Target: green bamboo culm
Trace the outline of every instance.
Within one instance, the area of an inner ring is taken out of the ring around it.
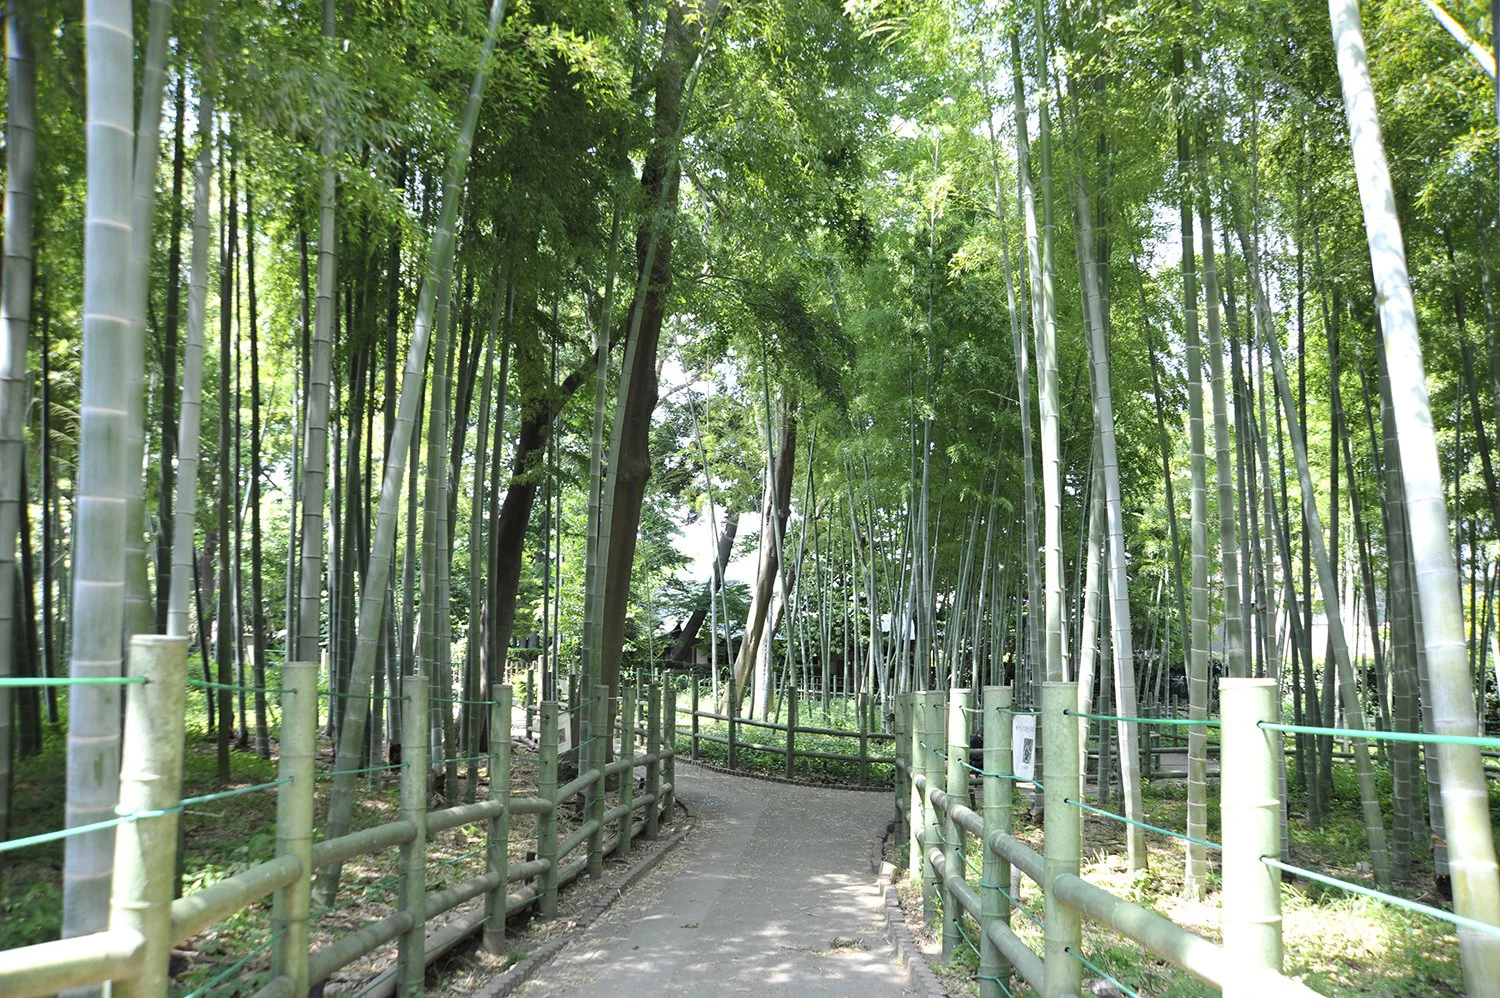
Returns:
[[[3,252],[6,264],[0,291],[0,420],[0,841],[8,835],[11,787],[13,700],[2,680],[16,673],[16,551],[22,487],[28,344],[31,317],[32,221],[35,198],[36,150],[35,67],[25,0],[8,0],[5,21],[7,78],[6,157]]]
[[[394,553],[397,516],[415,422],[420,407],[438,291],[449,284],[456,240],[455,232],[461,192],[484,93],[487,72],[505,10],[505,0],[493,0],[487,32],[444,182],[442,203],[402,377],[402,389],[386,461],[372,545],[361,598],[354,659],[349,674],[349,694],[355,698],[368,697],[382,631],[382,619]],[[357,769],[363,746],[368,710],[349,710],[340,734],[335,769]],[[352,816],[356,777],[351,775],[334,780],[325,834],[328,840],[346,833]],[[337,891],[341,867],[333,864],[319,872],[316,894],[319,904],[330,904]],[[318,629],[311,628],[314,645]]]
[[[1419,334],[1403,239],[1382,138],[1357,0],[1329,0],[1330,19],[1379,308],[1404,482],[1406,506],[1433,704],[1434,733],[1465,736],[1477,730],[1471,677],[1466,658],[1466,634]],[[1437,749],[1449,855],[1464,858],[1450,867],[1458,913],[1477,922],[1500,926],[1500,882],[1481,755],[1478,746],[1443,743]],[[1471,994],[1493,993],[1500,976],[1500,936],[1460,927],[1459,940],[1466,985]]]
[[[130,182],[133,147],[133,20],[130,0],[89,0],[85,3],[87,188],[85,211],[82,374],[78,436],[78,471],[75,492],[69,676],[82,679],[119,676],[122,669],[127,478],[140,470],[127,467],[120,452],[128,438],[129,387],[136,380],[128,370],[127,267],[130,245]],[[70,697],[67,743],[66,822],[69,828],[111,819],[118,792],[120,717],[120,689],[108,684],[81,685]],[[106,828],[69,838],[64,853],[62,934],[67,938],[102,930],[108,913],[114,831]]]

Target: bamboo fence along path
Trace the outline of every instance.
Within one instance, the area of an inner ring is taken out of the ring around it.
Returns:
[[[944,961],[966,945],[978,956],[981,998],[1008,996],[1019,980],[1047,998],[1080,994],[1085,971],[1109,981],[1124,995],[1137,993],[1094,963],[1083,950],[1082,923],[1087,918],[1224,993],[1226,998],[1315,994],[1306,985],[1282,975],[1281,874],[1285,872],[1450,923],[1463,935],[1500,934],[1499,927],[1290,864],[1283,843],[1282,732],[1500,747],[1500,739],[1313,727],[1280,723],[1275,679],[1224,678],[1220,680],[1221,718],[1189,722],[1221,730],[1222,784],[1236,788],[1222,800],[1222,842],[1213,842],[1083,804],[1080,789],[1081,726],[1091,719],[1147,726],[1184,724],[1177,718],[1126,717],[1078,712],[1076,683],[1044,682],[1039,715],[1043,757],[1049,764],[1037,786],[1044,799],[1044,846],[1040,854],[1012,836],[1011,800],[1018,777],[1011,770],[1011,688],[984,687],[977,710],[970,689],[905,694],[898,697],[895,794],[898,839],[908,845],[911,876],[921,879],[928,920],[941,917]],[[1081,879],[1081,816],[1084,812],[1191,843],[1221,855],[1223,944],[1216,944],[1143,907]],[[1012,867],[1041,887],[1046,902],[1042,919],[1014,906]],[[1044,941],[1040,955],[1012,930],[1012,915],[1031,917]],[[978,717],[984,742],[982,767],[969,762],[969,727]],[[983,803],[979,813],[965,805],[972,773],[982,777]],[[968,874],[980,877],[976,891]]]
[[[429,770],[448,761],[427,759],[430,691],[425,676],[406,676],[399,819],[315,844],[313,814],[316,773],[317,665],[288,662],[282,673],[279,778],[268,783],[188,800],[180,799],[187,660],[187,639],[140,635],[131,642],[128,675],[111,681],[125,692],[125,719],[117,817],[94,825],[0,843],[0,854],[107,826],[116,836],[108,928],[95,933],[0,952],[0,996],[26,998],[111,981],[111,994],[133,998],[166,998],[172,947],[271,895],[270,979],[252,998],[301,996],[356,959],[394,942],[399,947],[394,990],[405,998],[422,995],[424,967],[436,952],[479,930],[490,952],[505,952],[505,918],[533,907],[544,917],[555,912],[559,888],[586,871],[598,871],[606,854],[626,855],[634,835],[654,837],[673,811],[676,756],[660,720],[675,712],[675,691],[649,683],[639,689],[647,718],[639,729],[635,690],[626,689],[619,714],[621,746],[630,746],[630,755],[606,763],[598,744],[582,757],[589,768],[559,787],[558,703],[538,703],[540,753],[537,796],[510,795],[511,742],[492,738],[487,759],[490,775],[488,800],[429,811]],[[171,896],[179,814],[191,804],[260,790],[277,794],[276,857],[175,901]],[[390,848],[401,849],[398,899],[394,912],[311,952],[308,946],[312,875],[317,869]],[[483,822],[487,831],[485,872],[437,891],[426,890],[428,837],[440,831]],[[534,860],[509,862],[510,817],[523,814],[537,815]],[[505,730],[513,705],[509,686],[495,686],[488,701],[491,731]],[[589,804],[587,820],[562,838],[557,820],[559,808],[581,794]],[[484,904],[428,939],[428,920],[481,897]],[[193,993],[196,998],[233,979],[256,950]],[[610,777],[618,783],[617,803],[610,807],[605,794]],[[645,791],[636,793],[633,772],[645,767]]]

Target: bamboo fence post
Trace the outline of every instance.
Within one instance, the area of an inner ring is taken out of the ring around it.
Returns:
[[[675,684],[668,682],[665,687],[663,709],[663,714],[667,720],[664,753],[663,774],[664,798],[662,810],[665,820],[671,822],[671,814],[675,799],[676,717],[676,689]]]
[[[508,685],[495,684],[491,687],[489,760],[490,772],[490,800],[502,804],[502,808],[488,824],[487,861],[488,872],[498,877],[497,887],[485,895],[486,920],[483,935],[485,949],[492,955],[500,955],[505,946],[506,920],[506,901],[508,890],[508,851],[512,744],[510,726],[512,703],[512,688]]]
[[[691,694],[690,743],[690,759],[694,761],[698,760],[700,722],[699,718],[700,702],[700,692],[697,678],[695,674],[692,679]]]
[[[660,715],[661,703],[655,683],[649,682],[645,685],[647,702],[647,734],[646,743],[648,755],[647,780],[646,791],[651,800],[646,816],[645,834],[647,839],[655,839],[659,835],[661,783],[661,752],[660,741],[661,719]]]
[[[968,743],[966,706],[972,701],[971,690],[959,687],[950,687],[948,694],[946,734],[945,787],[949,799],[943,833],[944,876],[941,883],[942,910],[942,939],[944,962],[951,962],[958,952],[961,911],[954,892],[948,885],[949,878],[965,879],[966,864],[962,834],[954,813],[957,806],[968,803],[968,774],[965,766]]]
[[[893,774],[895,801],[895,842],[906,842],[910,835],[909,813],[903,806],[903,799],[909,799],[910,746],[908,732],[908,698],[906,694],[899,694],[895,697],[893,757],[897,760],[893,767]]]
[[[415,829],[414,839],[400,848],[401,877],[398,908],[410,915],[411,924],[398,940],[397,993],[400,998],[421,998],[425,968],[426,818],[428,795],[429,728],[430,711],[428,678],[419,672],[405,676],[403,685],[407,700],[403,714],[403,769],[400,780],[400,819],[412,822]]]
[[[738,710],[738,691],[732,669],[728,679],[728,697],[726,710],[727,724],[727,768],[731,771],[736,770],[737,758],[736,731],[736,718]]]
[[[1223,877],[1223,934],[1225,950],[1248,970],[1282,971],[1281,881],[1279,872],[1262,862],[1262,857],[1281,857],[1279,773],[1280,733],[1261,728],[1259,723],[1278,721],[1277,680],[1223,677],[1220,681],[1222,786],[1235,788],[1222,799]],[[1224,990],[1226,998],[1257,994],[1252,975],[1237,975],[1239,987],[1228,981]]]
[[[1010,772],[1011,734],[1006,711],[1011,707],[1012,692],[1009,687],[987,686],[982,689],[982,733],[984,749],[983,768],[983,840],[986,845],[982,850],[980,958],[980,998],[999,998],[1007,992],[1011,968],[985,930],[997,921],[1010,926],[1010,902],[1002,891],[1010,884],[1010,863],[987,845],[993,833],[1011,834],[1012,779],[998,775]]]
[[[787,720],[784,765],[784,775],[789,780],[794,778],[795,768],[795,740],[798,721],[798,703],[797,688],[794,683],[787,683],[785,691],[785,701],[787,708]]]
[[[1081,811],[1073,805],[1079,796],[1079,719],[1064,712],[1077,707],[1076,683],[1046,682],[1042,684],[1041,709],[1043,756],[1048,763],[1044,773],[1044,873],[1045,877],[1043,998],[1063,998],[1078,993],[1082,985],[1082,964],[1073,956],[1081,950],[1081,915],[1059,899],[1054,884],[1061,875],[1079,875],[1081,852]]]
[[[535,724],[538,698],[536,694],[536,670],[534,662],[527,668],[527,690],[525,704],[525,736],[530,739],[534,731],[539,731]]]
[[[119,814],[140,814],[137,819],[120,824],[115,831],[113,885],[108,922],[110,931],[136,931],[146,940],[140,974],[115,981],[109,993],[130,998],[166,998],[171,950],[171,909],[183,762],[187,645],[186,638],[139,634],[131,639],[128,666],[129,675],[146,681],[132,687],[126,698],[119,789]]]
[[[944,775],[940,751],[935,744],[944,731],[943,714],[943,694],[939,690],[921,693],[924,777],[926,790],[923,796],[923,823],[922,858],[924,917],[929,924],[938,914],[937,904],[940,886],[936,870],[930,859],[930,852],[941,844],[941,832],[936,808],[931,802],[931,792],[943,785]]]
[[[536,819],[536,856],[548,864],[539,877],[539,914],[548,919],[556,914],[559,875],[558,868],[557,808],[558,772],[558,703],[549,699],[538,703],[540,749],[538,765],[538,796],[548,803],[548,810]]]
[[[289,662],[282,665],[281,716],[278,777],[292,782],[277,793],[276,846],[277,855],[297,855],[303,874],[273,895],[271,932],[280,936],[272,951],[272,974],[290,979],[293,995],[308,993],[309,921],[315,793],[315,763],[318,722],[317,663]]]
[[[591,702],[585,715],[590,721],[590,769],[597,771],[598,777],[587,790],[585,820],[595,822],[595,829],[588,841],[588,872],[591,879],[599,879],[602,875],[604,852],[603,820],[607,783],[605,771],[609,756],[608,697],[608,687],[600,684],[593,687]],[[600,711],[601,703],[605,709]]]
[[[635,781],[634,768],[636,741],[634,721],[636,708],[634,687],[621,683],[621,706],[619,714],[620,738],[620,751],[623,758],[629,760],[629,764],[621,775],[620,792],[620,804],[624,813],[620,819],[617,837],[617,855],[622,859],[627,859],[631,852],[634,815],[634,797]]]
[[[924,796],[917,784],[917,777],[925,774],[926,761],[925,738],[925,693],[907,693],[908,726],[910,737],[908,751],[910,790],[908,812],[908,833],[909,839],[908,874],[911,879],[918,880],[923,877],[924,861],[921,839],[925,825],[926,806]]]
[[[864,786],[869,784],[869,762],[868,739],[871,724],[869,716],[870,697],[868,693],[859,695],[858,725],[859,767],[858,773],[859,783]]]

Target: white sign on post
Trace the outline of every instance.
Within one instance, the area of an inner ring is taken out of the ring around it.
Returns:
[[[1033,781],[1035,773],[1036,714],[1015,714],[1013,718],[1012,733],[1012,772],[1019,781]]]

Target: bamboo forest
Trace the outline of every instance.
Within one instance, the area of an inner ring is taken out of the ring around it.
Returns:
[[[756,994],[794,996],[1500,996],[1500,0],[2,0],[5,45],[0,355],[0,997],[238,998]]]

